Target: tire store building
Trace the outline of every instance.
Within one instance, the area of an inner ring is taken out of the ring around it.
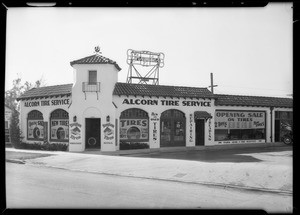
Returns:
[[[51,86],[31,89],[17,99],[20,101],[20,127],[26,143],[43,143],[43,142],[68,144],[69,151],[83,151],[87,150],[114,151],[126,149],[144,148],[157,149],[167,147],[189,147],[194,148],[206,146],[228,144],[262,143],[280,141],[283,134],[281,127],[283,123],[293,124],[292,117],[293,100],[288,98],[228,95],[213,94],[206,88],[123,83],[117,82],[119,73],[121,69],[116,62],[97,54],[70,62],[74,70],[73,74],[74,82],[70,84]]]

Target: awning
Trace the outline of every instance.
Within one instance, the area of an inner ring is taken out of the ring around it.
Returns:
[[[194,114],[194,120],[200,119],[204,119],[206,120],[210,118],[212,118],[211,114],[205,111],[195,111]]]

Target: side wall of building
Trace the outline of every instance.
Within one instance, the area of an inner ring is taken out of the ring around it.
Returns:
[[[56,110],[61,109],[67,112],[69,112],[68,107],[70,104],[71,100],[70,96],[66,96],[60,97],[61,96],[54,98],[50,98],[22,100],[20,103],[20,127],[22,132],[22,136],[25,138],[22,140],[28,143],[40,143],[44,142],[44,131],[40,131],[40,138],[37,140],[33,140],[29,138],[28,129],[30,126],[28,120],[28,114],[32,111],[38,111],[42,114],[43,118],[43,119],[39,121],[43,121],[43,123],[37,123],[36,125],[32,125],[32,126],[36,126],[40,128],[40,130],[44,130],[44,125],[47,124],[47,135],[46,139],[51,143],[52,142],[62,142],[58,140],[56,141],[51,141],[50,133],[50,116],[52,112]],[[69,143],[65,141],[63,143],[67,144]]]

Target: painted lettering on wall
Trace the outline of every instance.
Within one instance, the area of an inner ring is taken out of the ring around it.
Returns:
[[[110,123],[107,123],[102,125],[104,129],[104,139],[106,140],[110,140],[114,138],[114,125]]]
[[[148,119],[120,119],[120,140],[148,140],[149,136],[148,135],[148,123],[149,125]]]
[[[28,138],[35,139],[43,139],[44,137],[44,121],[40,120],[28,120],[28,127],[27,125],[28,131]]]
[[[193,114],[190,114],[189,117],[189,142],[193,142]]]
[[[70,129],[71,133],[70,134],[70,138],[73,140],[77,140],[81,139],[81,129],[82,125],[76,122],[71,124],[70,125]]]
[[[221,111],[216,111],[215,116],[215,129],[258,129],[265,128],[265,112],[259,111],[255,112],[239,111],[223,111],[219,110]]]
[[[189,101],[171,100],[162,100],[144,99],[124,99],[122,103],[122,104],[135,105],[153,105],[172,106],[194,106],[209,107],[211,106],[211,102],[209,101]]]
[[[264,140],[260,139],[262,140],[242,140],[226,141],[218,141],[218,144],[239,144],[254,143],[262,143],[266,141]]]
[[[51,140],[68,140],[69,136],[69,120],[65,120],[61,119],[62,120],[55,119],[51,119]]]
[[[153,121],[159,121],[159,118],[158,113],[156,113],[152,112],[151,115],[151,116],[150,120]]]
[[[208,122],[208,140],[211,141],[212,139],[212,126],[211,119],[209,119]]]
[[[153,122],[153,140],[156,141],[157,141],[158,137],[157,124],[157,122]]]
[[[50,106],[65,105],[69,105],[69,99],[55,99],[53,100],[48,100],[36,101],[24,102],[24,107],[29,107],[46,106]]]

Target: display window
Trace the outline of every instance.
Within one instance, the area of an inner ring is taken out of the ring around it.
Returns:
[[[217,110],[215,114],[215,141],[219,141],[242,140],[258,140],[265,139],[266,116],[265,112],[261,111],[235,111]]]
[[[172,109],[166,111],[162,113],[161,118],[161,131],[160,135],[161,141],[161,147],[178,146],[185,146],[185,127],[186,121],[184,113],[178,110]]]
[[[149,120],[148,113],[140,109],[134,108],[130,109],[129,109],[122,112],[120,118],[120,140],[122,141],[145,142],[149,140]]]
[[[290,132],[290,130],[293,130],[293,112],[289,111],[275,111],[275,141],[281,141],[283,136],[284,136]]]
[[[52,141],[56,141],[67,142],[69,139],[69,117],[68,112],[62,109],[57,109],[52,112],[50,116],[50,140]]]
[[[30,140],[43,140],[44,136],[44,122],[42,113],[36,110],[34,110],[28,113],[27,124],[27,138]]]

